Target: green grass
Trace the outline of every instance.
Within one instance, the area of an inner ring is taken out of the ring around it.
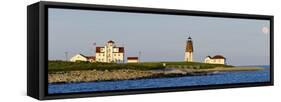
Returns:
[[[232,66],[224,65],[212,64],[208,64],[196,62],[150,62],[134,63],[126,63],[122,64],[112,63],[99,63],[81,62],[75,62],[57,61],[48,61],[48,70],[49,72],[64,71],[83,70],[94,70],[92,69],[99,70],[110,70],[108,71],[122,69],[141,70],[150,70],[161,69],[165,68],[163,65],[163,63],[165,63],[167,68],[183,68],[202,69],[220,67],[230,67]]]
[[[126,64],[108,63],[99,63],[81,62],[75,62],[57,61],[48,61],[48,71],[50,72],[59,71],[63,71],[80,70],[94,70],[92,69],[99,70],[113,70],[124,69],[141,70],[148,70],[159,69],[164,68],[161,63],[147,64],[132,64]]]
[[[166,63],[167,67],[172,68],[183,68],[198,69],[206,69],[218,67],[234,67],[230,65],[216,64],[211,64],[196,62],[187,62],[189,63],[185,62],[164,62],[162,63]]]

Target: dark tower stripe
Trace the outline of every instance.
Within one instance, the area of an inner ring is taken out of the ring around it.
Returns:
[[[193,52],[193,43],[191,37],[189,37],[186,45],[186,49],[185,52]]]

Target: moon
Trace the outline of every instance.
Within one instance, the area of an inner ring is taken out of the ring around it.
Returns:
[[[269,34],[270,31],[269,28],[264,26],[265,27],[261,27],[263,28],[261,29],[264,34]]]

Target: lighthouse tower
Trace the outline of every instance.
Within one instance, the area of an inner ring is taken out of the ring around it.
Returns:
[[[188,62],[192,62],[193,60],[193,44],[191,36],[190,38],[189,36],[186,44],[185,55],[185,59],[184,60]]]

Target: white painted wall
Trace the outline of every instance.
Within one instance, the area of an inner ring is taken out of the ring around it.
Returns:
[[[217,64],[225,64],[225,59],[210,59],[208,56],[206,59],[205,57],[204,63]]]
[[[136,59],[131,59],[127,60],[127,63],[136,63],[140,62]]]
[[[281,15],[280,0],[54,0],[56,1],[90,3],[112,5],[136,6],[145,7],[164,8],[179,9],[224,12],[242,13],[265,14],[275,15],[275,47],[274,51],[276,52],[274,56],[275,62],[275,86],[271,87],[238,88],[234,89],[209,90],[203,91],[178,92],[151,94],[129,95],[107,97],[85,98],[69,99],[57,100],[54,102],[128,102],[172,102],[179,101],[202,102],[280,102],[281,79],[281,63],[277,63],[281,60],[281,39],[281,28]],[[1,79],[0,96],[0,102],[36,102],[37,100],[26,96],[26,59],[27,61],[26,50],[26,7],[27,5],[38,1],[39,0],[1,0],[0,7],[1,16],[0,23],[1,28],[0,33],[0,44],[1,48],[0,53],[2,53],[0,61],[1,68],[0,81]],[[15,65],[15,58],[17,63]]]
[[[82,61],[88,61],[88,59],[83,56],[82,56],[79,54],[78,54],[74,56],[70,59],[71,62]]]
[[[192,62],[193,62],[193,52],[185,52],[185,61]]]

